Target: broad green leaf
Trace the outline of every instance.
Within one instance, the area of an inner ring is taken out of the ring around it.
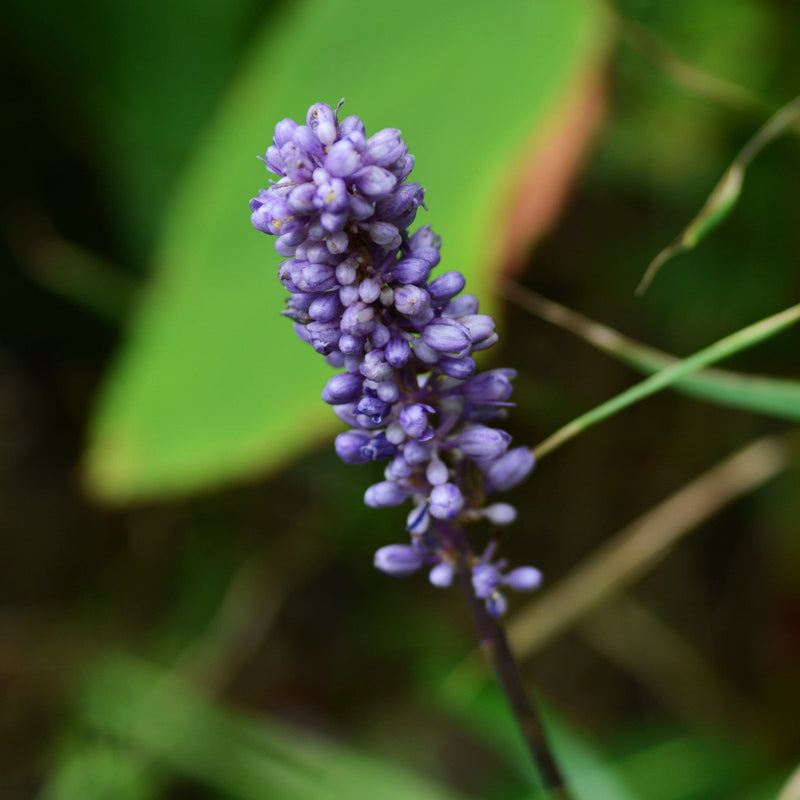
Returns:
[[[269,178],[254,156],[265,151],[277,119],[303,116],[311,102],[347,100],[344,112],[360,114],[370,132],[386,126],[400,127],[418,161],[415,176],[426,188],[429,213],[421,212],[417,224],[431,223],[443,239],[443,267],[464,270],[470,290],[483,297],[497,267],[497,240],[507,189],[518,173],[520,156],[529,150],[531,133],[541,129],[595,64],[605,38],[602,15],[593,3],[577,0],[553,2],[506,1],[489,6],[480,0],[410,0],[401,6],[357,0],[311,0],[296,3],[265,31],[207,131],[174,196],[155,257],[156,274],[106,386],[91,432],[86,475],[94,494],[115,501],[192,490],[276,466],[337,426],[333,413],[319,401],[319,392],[331,373],[318,356],[295,340],[289,324],[278,315],[285,295],[274,276],[279,259],[269,238],[250,229],[247,202]]]
[[[81,720],[89,729],[137,755],[143,762],[191,779],[237,800],[386,800],[455,800],[459,796],[375,757],[319,739],[309,733],[275,721],[248,716],[223,708],[177,677],[122,655],[109,659],[90,676],[80,707]]]
[[[800,382],[786,379],[746,374],[709,367],[677,380],[672,385],[672,390],[694,397],[723,405],[792,420],[800,420]],[[504,295],[512,302],[559,327],[575,334],[593,346],[646,374],[655,373],[679,361],[677,357],[636,341],[608,327],[513,282],[508,282],[504,288]]]
[[[663,389],[695,371],[757,344],[800,321],[800,303],[744,328],[720,340],[687,358],[676,362],[577,418],[561,428],[533,449],[534,454],[539,458],[551,452],[588,428]]]
[[[800,121],[800,95],[778,111],[754,134],[723,175],[696,216],[673,242],[656,256],[648,267],[637,289],[637,293],[643,293],[666,262],[683,251],[693,249],[709,232],[715,228],[729,215],[739,198],[746,169],[755,157],[770,143],[791,126]]]

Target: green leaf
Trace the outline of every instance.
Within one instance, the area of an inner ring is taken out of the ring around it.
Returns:
[[[386,126],[400,126],[417,160],[416,178],[426,187],[429,213],[420,213],[419,224],[430,223],[443,238],[443,266],[465,271],[471,291],[483,297],[493,277],[506,190],[518,172],[518,161],[533,131],[540,130],[597,59],[605,36],[599,9],[584,0],[561,0],[557,3],[506,2],[489,6],[479,0],[410,0],[402,6],[347,0],[310,0],[292,5],[285,15],[266,29],[208,130],[174,197],[155,256],[156,278],[144,297],[129,338],[110,375],[91,430],[86,475],[93,493],[113,502],[188,491],[277,466],[335,428],[335,417],[318,397],[331,372],[309,348],[296,342],[287,321],[278,316],[285,294],[273,275],[279,261],[270,239],[249,228],[247,202],[268,179],[255,155],[264,152],[276,121],[285,116],[300,117],[314,101],[347,99],[345,112],[360,114],[370,132]]]
[[[800,303],[744,328],[720,340],[687,358],[672,364],[565,425],[533,449],[534,454],[540,459],[588,428],[663,389],[703,367],[709,365],[755,345],[800,321]]]
[[[89,729],[111,740],[119,748],[126,748],[146,763],[189,778],[237,800],[375,800],[455,800],[458,796],[375,757],[318,739],[310,734],[275,721],[246,716],[221,707],[176,676],[159,672],[156,668],[120,654],[108,660],[91,674],[82,698],[81,719]]]
[[[770,143],[788,128],[800,121],[800,95],[773,115],[752,137],[731,164],[711,193],[699,212],[673,243],[659,253],[649,265],[637,289],[637,294],[643,294],[663,265],[669,260],[680,253],[693,248],[712,230],[720,224],[732,210],[739,198],[746,169],[755,157]]]
[[[727,370],[709,368],[676,380],[671,387],[674,391],[722,405],[792,420],[800,420],[800,382],[786,379],[744,374]],[[629,338],[608,327],[509,280],[504,287],[504,296],[520,307],[553,324],[578,336],[591,345],[646,374],[654,373],[680,361],[677,357]]]

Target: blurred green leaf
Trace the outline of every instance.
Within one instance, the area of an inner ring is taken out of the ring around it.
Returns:
[[[220,707],[174,675],[163,673],[146,664],[121,655],[110,659],[90,675],[82,701],[81,718],[90,728],[149,761],[240,800],[375,800],[454,800],[459,796],[418,778],[397,767],[367,755],[317,739],[310,734],[273,721],[251,718]],[[102,795],[110,800],[130,795]]]
[[[87,472],[89,485],[98,496],[116,501],[194,489],[276,466],[334,428],[336,418],[318,399],[330,371],[308,348],[295,341],[288,322],[278,315],[285,294],[273,275],[279,261],[270,240],[250,228],[246,203],[268,179],[254,155],[265,150],[277,119],[302,116],[313,101],[347,99],[346,112],[360,115],[371,132],[383,126],[400,126],[418,160],[417,179],[426,187],[431,216],[419,215],[442,235],[444,264],[465,271],[471,290],[481,296],[491,281],[505,196],[531,135],[551,118],[563,98],[595,64],[603,39],[600,11],[584,0],[549,3],[507,2],[490,7],[481,2],[411,0],[402,7],[351,0],[313,0],[295,4],[278,23],[269,25],[211,126],[185,175],[166,220],[156,256],[157,277],[144,299],[129,339],[109,379],[91,433]]]
[[[788,128],[800,121],[800,95],[773,115],[748,142],[725,172],[698,213],[673,243],[659,253],[649,265],[637,289],[637,293],[642,294],[647,288],[665,263],[680,253],[693,248],[712,230],[718,226],[729,214],[739,199],[746,170],[754,158],[770,143]]]
[[[800,382],[792,380],[740,373],[726,370],[710,368],[682,378],[672,384],[672,389],[690,396],[724,405],[793,420],[800,420]],[[504,295],[522,308],[563,329],[568,330],[595,347],[646,374],[655,373],[679,361],[676,357],[627,337],[608,327],[509,280],[504,289]]]
[[[800,303],[744,328],[724,338],[686,358],[671,364],[653,375],[568,423],[534,448],[534,454],[539,458],[551,452],[583,431],[659,391],[672,385],[680,379],[703,367],[721,360],[753,346],[777,334],[800,320]]]

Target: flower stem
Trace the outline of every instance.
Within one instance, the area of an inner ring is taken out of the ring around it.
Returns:
[[[472,554],[465,536],[461,530],[451,530],[450,540],[459,552],[457,578],[462,592],[465,598],[478,635],[480,648],[490,665],[522,732],[529,751],[549,797],[555,800],[571,800],[571,796],[548,743],[540,716],[526,691],[502,626],[490,616],[483,602],[476,596],[471,583],[471,562]]]

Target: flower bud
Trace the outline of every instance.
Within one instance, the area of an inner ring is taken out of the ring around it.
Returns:
[[[464,501],[463,496],[459,488],[454,483],[444,483],[433,488],[430,495],[430,504],[429,511],[432,516],[438,519],[445,520],[453,520],[457,518],[463,507]]]
[[[380,548],[375,554],[374,563],[376,568],[389,575],[402,577],[412,574],[422,565],[423,559],[420,553],[413,547],[409,545],[391,545]]]

